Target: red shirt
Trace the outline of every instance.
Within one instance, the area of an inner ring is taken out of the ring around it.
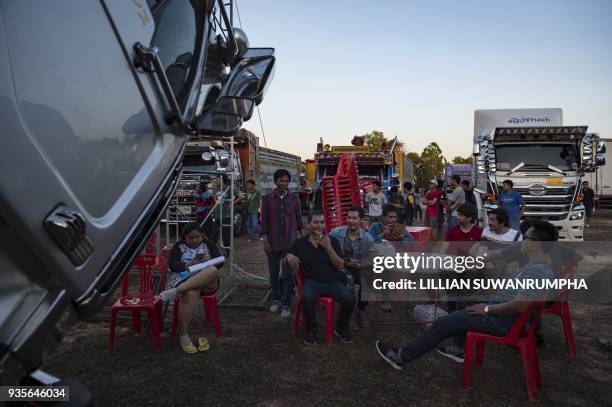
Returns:
[[[436,219],[439,215],[439,212],[441,193],[436,189],[432,191],[430,191],[425,195],[425,199],[430,201],[437,198],[437,202],[433,205],[428,204],[427,207],[425,215],[428,216],[436,217]]]
[[[470,231],[466,233],[461,228],[461,226],[457,225],[448,230],[445,240],[449,242],[476,242],[480,240],[483,230],[479,227],[474,225]],[[464,256],[468,255],[473,244],[463,244],[451,245],[448,250],[448,254],[453,255]]]
[[[462,230],[461,226],[457,225],[449,229],[446,236],[445,241],[454,241],[458,242],[463,241],[480,241],[481,236],[483,231],[484,230],[477,226],[473,226],[471,230],[467,233]]]

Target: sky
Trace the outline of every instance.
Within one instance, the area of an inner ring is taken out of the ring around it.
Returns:
[[[474,109],[562,107],[565,125],[589,125],[589,132],[599,132],[602,137],[612,138],[612,0],[449,1],[271,0],[235,0],[241,20],[235,15],[234,26],[242,25],[252,47],[275,47],[277,60],[275,76],[260,109],[265,135],[265,142],[257,114],[243,126],[259,136],[261,145],[298,155],[303,159],[313,158],[319,138],[332,145],[349,145],[353,136],[379,130],[404,142],[408,151],[419,152],[433,140],[438,143],[447,159],[471,153]]]

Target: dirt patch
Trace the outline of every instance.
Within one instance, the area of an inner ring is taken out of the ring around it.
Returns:
[[[44,368],[51,374],[78,379],[93,392],[97,405],[108,406],[148,405],[183,406],[201,405],[216,406],[342,406],[365,405],[379,406],[408,405],[512,406],[528,404],[520,359],[512,349],[495,345],[487,346],[484,366],[474,371],[471,390],[463,393],[459,388],[463,366],[431,352],[398,373],[381,360],[374,347],[377,337],[400,344],[415,338],[421,330],[420,324],[381,325],[382,320],[409,322],[404,304],[395,304],[392,314],[382,314],[373,302],[363,316],[366,327],[354,330],[354,343],[346,344],[336,341],[330,349],[321,341],[314,347],[303,346],[301,332],[292,336],[290,321],[265,311],[220,306],[223,336],[217,339],[211,325],[206,324],[199,308],[192,325],[191,337],[205,335],[211,343],[211,351],[192,355],[184,354],[169,336],[169,311],[165,322],[161,352],[154,352],[145,323],[142,334],[134,336],[127,321],[121,321],[113,353],[107,353],[108,324],[104,322],[76,324]],[[545,344],[539,351],[544,386],[535,405],[570,405],[577,406],[612,405],[612,352],[602,349],[596,341],[599,336],[612,336],[612,303],[582,303],[571,303],[578,356],[571,360],[568,355],[560,319],[549,315],[543,317]],[[268,269],[260,242],[239,243],[236,253],[240,266],[251,275],[265,277]],[[587,234],[590,240],[609,240],[608,218],[600,225],[596,217]],[[258,302],[263,290],[255,290],[256,294],[245,291],[228,303]],[[252,277],[243,277],[241,281],[266,282]]]

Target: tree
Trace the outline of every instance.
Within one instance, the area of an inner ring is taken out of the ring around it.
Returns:
[[[438,144],[432,141],[422,152],[419,157],[420,165],[418,183],[418,187],[426,187],[428,182],[432,179],[437,178],[442,172],[444,168],[444,160],[442,155],[442,151]]]
[[[384,132],[376,130],[372,130],[371,132],[363,135],[365,141],[365,145],[372,147],[376,150],[380,150],[383,143],[386,143],[389,148],[392,141],[392,139],[388,139],[384,134]],[[396,143],[396,147],[404,151],[404,144],[398,140]]]
[[[472,164],[473,162],[473,157],[465,157],[457,156],[453,158],[452,163],[459,164]]]
[[[424,178],[423,167],[420,155],[416,151],[407,153],[408,158],[412,161],[413,165],[413,173],[415,180],[415,187],[420,186]]]

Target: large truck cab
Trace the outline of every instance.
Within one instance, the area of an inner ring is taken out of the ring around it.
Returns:
[[[511,180],[514,185],[513,190],[521,194],[526,204],[525,218],[550,221],[558,228],[560,240],[583,241],[585,208],[582,202],[581,183],[584,174],[606,163],[594,153],[605,149],[596,135],[586,133],[588,126],[562,126],[562,109],[534,109],[510,110],[476,110],[475,116],[474,151],[477,164],[474,169],[475,186],[482,192],[482,218],[486,220],[486,211],[498,207],[498,199],[504,180]]]

